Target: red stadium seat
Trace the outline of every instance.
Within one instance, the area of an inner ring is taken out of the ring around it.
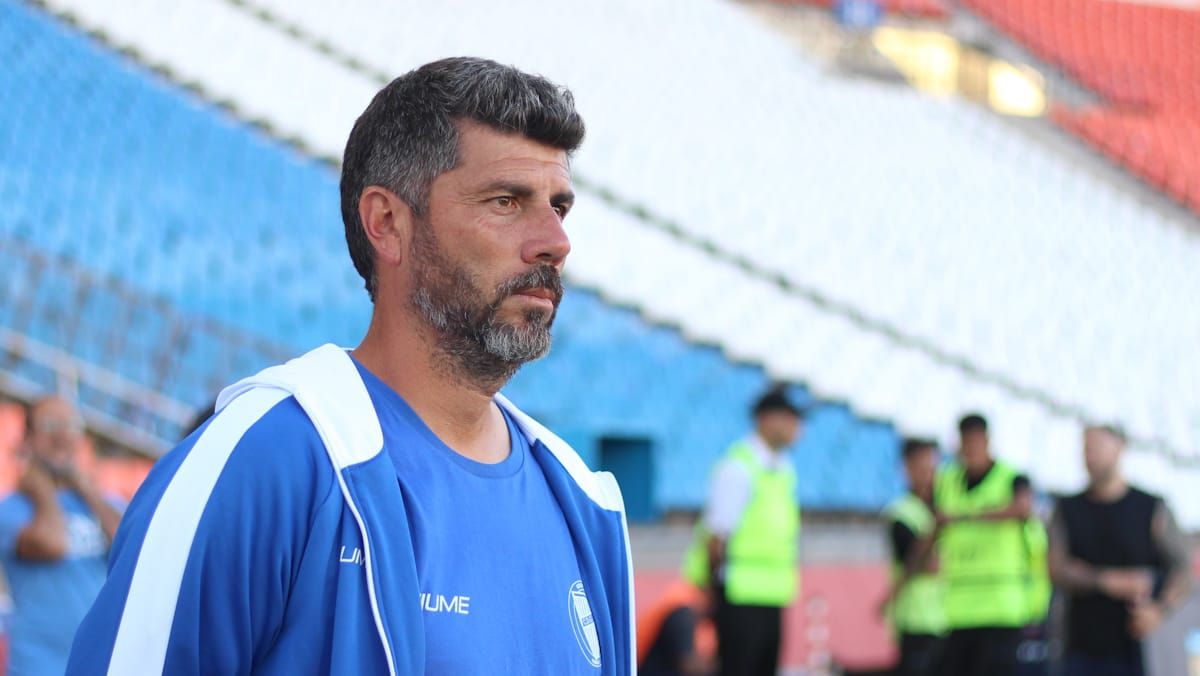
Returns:
[[[1200,21],[1200,10],[1101,0],[964,0],[964,5],[1105,100],[1104,106],[1070,111],[1058,106],[1051,110],[1052,119],[1152,185],[1200,214],[1200,164],[1195,151],[1200,140]]]
[[[9,403],[0,404],[0,495],[15,489],[19,473],[19,463],[18,452],[24,436],[25,424],[24,413],[20,405]]]

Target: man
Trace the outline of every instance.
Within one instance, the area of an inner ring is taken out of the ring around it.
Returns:
[[[904,441],[902,448],[903,462],[909,491],[885,508],[885,515],[890,525],[890,537],[892,548],[892,585],[886,606],[899,648],[900,656],[896,672],[900,676],[925,676],[937,673],[946,625],[942,582],[938,574],[937,556],[928,556],[925,561],[918,561],[920,540],[933,536],[936,524],[933,508],[935,475],[939,459],[937,445],[933,441],[909,438]]]
[[[685,560],[685,577],[697,586],[708,589],[713,600],[718,641],[719,673],[725,676],[773,676],[777,672],[781,635],[782,609],[792,602],[797,592],[797,561],[800,512],[796,500],[796,475],[785,451],[798,439],[803,413],[779,387],[764,394],[752,408],[756,431],[748,438],[735,443],[714,471],[708,505],[697,530],[697,537]]]
[[[1070,676],[1140,676],[1145,673],[1141,641],[1155,630],[1174,606],[1186,597],[1190,586],[1188,544],[1162,499],[1129,485],[1119,465],[1126,443],[1125,433],[1116,426],[1090,426],[1084,432],[1084,459],[1090,482],[1084,492],[1060,500],[1051,522],[1050,572],[1066,601],[1065,675]]]
[[[1023,626],[1039,620],[1045,613],[1046,600],[1036,577],[1044,562],[1044,527],[1033,517],[1034,497],[1029,480],[1006,463],[993,459],[990,452],[987,421],[982,415],[972,413],[960,419],[960,457],[938,473],[935,484],[934,502],[941,528],[936,539],[944,583],[946,624],[949,631],[945,646],[943,673],[956,676],[1010,676],[1017,668],[1017,650]]]
[[[28,460],[16,492],[0,502],[0,557],[15,607],[9,630],[9,675],[63,673],[74,633],[96,596],[105,578],[105,557],[121,516],[102,496],[99,490],[77,469],[76,462],[82,446],[84,425],[74,406],[61,398],[48,398],[35,403],[29,411],[26,444]]]
[[[686,581],[680,580],[669,586],[655,604],[639,615],[637,622],[638,676],[710,676],[715,660],[715,630],[712,625],[708,594]]]
[[[455,58],[430,63],[393,81],[377,94],[350,132],[342,169],[342,213],[351,257],[375,306],[367,336],[352,353],[329,345],[224,390],[215,416],[160,462],[132,504],[115,546],[109,579],[77,636],[68,673],[451,674],[629,674],[633,672],[632,575],[620,492],[610,474],[592,474],[566,444],[496,393],[524,363],[545,355],[562,288],[559,276],[570,248],[563,224],[573,200],[568,159],[585,130],[568,91],[544,79],[483,59]]]

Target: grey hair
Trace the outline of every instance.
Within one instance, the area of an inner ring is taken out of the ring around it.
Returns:
[[[432,62],[397,78],[379,91],[353,126],[344,153],[340,184],[341,207],[348,250],[373,302],[376,290],[374,251],[359,216],[358,204],[365,187],[383,186],[401,198],[418,217],[427,212],[430,186],[437,176],[453,169],[459,163],[457,121],[469,120],[503,132],[514,133],[571,154],[583,140],[585,128],[570,91],[548,80],[490,60],[460,56]]]

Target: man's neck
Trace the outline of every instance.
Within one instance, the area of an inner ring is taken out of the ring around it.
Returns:
[[[933,506],[933,491],[931,486],[930,488],[919,490],[913,490],[910,492],[928,506]]]
[[[966,470],[966,474],[969,479],[973,481],[976,481],[981,479],[988,474],[995,465],[995,461],[990,459],[986,465],[976,471],[969,469]]]
[[[352,352],[354,358],[402,397],[438,438],[460,454],[479,462],[496,463],[507,457],[510,448],[506,423],[493,398],[497,389],[472,383],[447,371],[446,357],[438,352],[435,341],[420,332],[421,321],[407,316],[400,322],[387,322],[376,312],[367,334],[360,345]]]
[[[1087,493],[1094,500],[1101,502],[1114,502],[1124,497],[1128,490],[1128,484],[1119,473],[1115,473],[1106,479],[1091,482],[1088,487]]]
[[[781,451],[781,449],[777,448],[770,444],[762,434],[756,431],[754,437],[758,445],[771,457],[777,456]]]

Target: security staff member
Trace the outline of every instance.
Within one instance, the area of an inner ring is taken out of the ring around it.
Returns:
[[[797,561],[800,512],[796,500],[796,474],[785,450],[798,439],[804,411],[791,402],[780,387],[764,394],[752,408],[756,428],[752,436],[734,443],[713,473],[709,504],[697,531],[697,537],[685,561],[685,577],[695,585],[708,589],[713,598],[718,641],[719,674],[726,676],[776,676],[781,638],[782,609],[790,604],[797,594]]]
[[[886,507],[884,514],[889,523],[892,552],[892,585],[885,609],[895,634],[900,656],[895,673],[899,676],[930,676],[938,672],[946,626],[943,585],[939,575],[937,556],[928,556],[925,561],[918,561],[918,546],[922,538],[930,538],[934,534],[936,522],[933,506],[934,480],[939,458],[937,446],[932,440],[905,439],[902,449],[904,467],[909,490]]]
[[[934,503],[940,528],[936,543],[945,585],[945,609],[948,632],[944,658],[944,673],[959,676],[1010,676],[1017,669],[1017,651],[1022,627],[1043,619],[1048,601],[1045,580],[1046,529],[1033,516],[1033,492],[1028,479],[1011,466],[990,456],[987,420],[979,414],[971,414],[960,419],[960,457],[937,474]]]

